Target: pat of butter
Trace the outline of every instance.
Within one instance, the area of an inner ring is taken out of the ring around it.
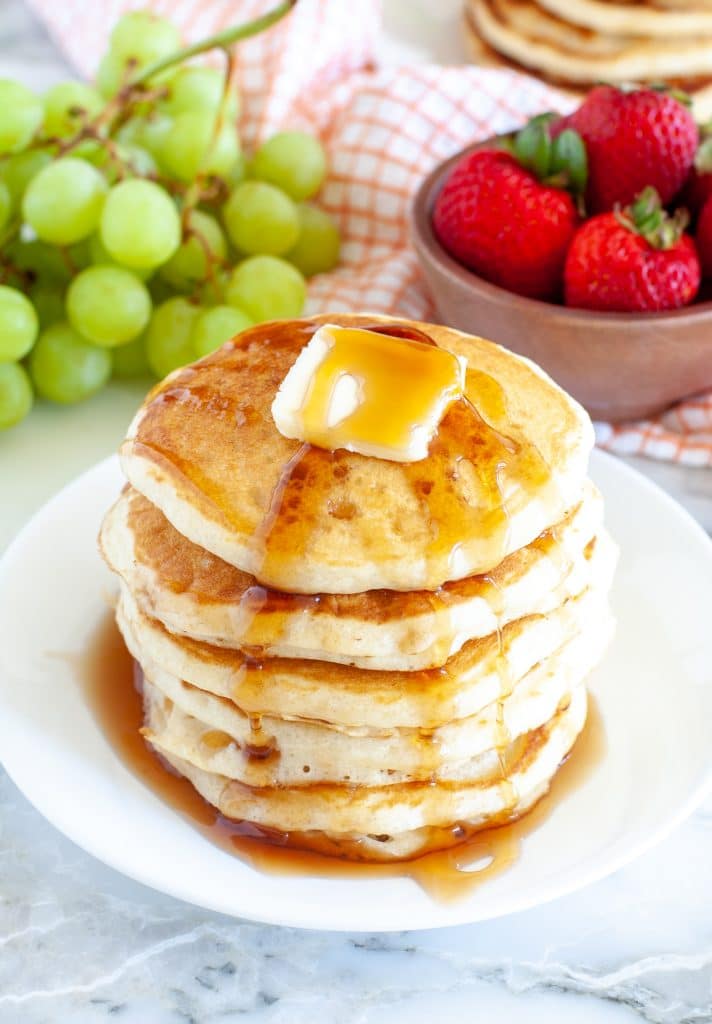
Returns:
[[[415,462],[427,457],[428,448],[449,405],[461,397],[464,391],[466,360],[432,344],[409,338],[395,337],[363,329],[323,325],[314,334],[285,377],[272,404],[272,416],[279,431],[286,437],[331,450],[342,449],[368,456],[400,462]]]

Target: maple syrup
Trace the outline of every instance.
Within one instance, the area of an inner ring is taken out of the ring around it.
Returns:
[[[377,863],[343,858],[335,844],[323,837],[323,853],[299,849],[305,838],[298,833],[286,834],[245,822],[228,821],[199,795],[187,779],[174,773],[146,744],[140,733],[143,724],[142,675],[126,649],[111,612],[106,612],[82,657],[73,663],[90,707],[107,740],[124,763],[148,788],[216,845],[265,873],[340,878],[411,878],[433,897],[444,901],[461,897],[483,882],[497,876],[517,861],[522,841],[545,822],[558,805],[570,797],[586,781],[602,759],[607,744],[595,703],[590,700],[587,723],[573,750],[555,776],[549,793],[520,820],[470,833],[464,824],[440,831],[434,842],[442,841],[444,831],[458,844],[445,849],[423,854],[409,861]],[[223,743],[223,735],[214,742]]]

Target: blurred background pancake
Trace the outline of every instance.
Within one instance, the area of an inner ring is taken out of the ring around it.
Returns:
[[[465,23],[471,54],[477,64],[514,66],[542,77],[566,89],[581,92],[598,83],[665,83],[685,89],[692,97],[696,114],[701,120],[712,113],[712,4],[700,0],[676,0],[668,3],[612,2],[605,0],[465,0]]]

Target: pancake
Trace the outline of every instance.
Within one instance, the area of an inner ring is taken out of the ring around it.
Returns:
[[[154,737],[158,745],[203,770],[255,786],[292,786],[328,782],[367,786],[417,781],[472,781],[497,766],[500,748],[550,721],[560,705],[596,666],[611,637],[611,616],[602,604],[585,625],[585,629],[531,669],[500,704],[494,701],[478,714],[429,730],[418,729],[362,730],[355,736],[320,721],[286,720],[270,716],[249,716],[231,701],[191,686],[150,663],[144,665],[144,684],[153,699],[166,698],[172,703],[161,733]]]
[[[499,53],[481,37],[470,16],[467,13],[464,19],[465,39],[472,61],[479,66],[532,73],[533,69],[525,66]],[[698,123],[704,123],[712,118],[712,83],[709,76],[686,76],[678,77],[668,76],[666,80],[667,86],[684,90],[691,97],[693,113]],[[536,73],[556,86],[562,95],[579,102],[593,84],[598,84],[597,80],[586,82],[574,82],[562,75],[537,70]]]
[[[198,641],[172,636],[161,624],[142,613],[124,586],[117,610],[117,620],[130,652],[141,664],[156,665],[172,675],[200,689],[232,700],[246,713],[290,719],[309,719],[327,722],[357,735],[366,730],[400,727],[431,728],[478,713],[567,640],[583,630],[587,617],[596,615],[610,583],[616,560],[616,548],[603,534],[591,549],[589,588],[546,615],[533,614],[510,623],[497,633],[469,642],[441,668],[411,672],[385,672],[311,660],[268,658],[258,661],[239,651],[215,647]]]
[[[274,393],[305,343],[320,323],[402,329],[391,317],[340,315],[265,324],[249,329],[202,361],[173,373],[150,393],[121,449],[122,467],[132,486],[150,500],[186,538],[271,587],[293,593],[346,594],[376,589],[435,590],[446,582],[486,572],[562,518],[580,499],[594,433],[586,413],[533,364],[487,341],[440,326],[417,324],[408,325],[468,360],[467,399],[453,404],[443,418],[427,458],[415,463],[398,463],[309,447],[287,439],[278,432],[269,412]]]
[[[468,0],[468,13],[477,32],[491,47],[523,66],[553,79],[582,84],[604,81],[616,82],[703,79],[697,84],[706,85],[712,75],[712,38],[700,36],[652,39],[642,36],[619,36],[599,33],[562,21],[530,0]]]
[[[486,575],[445,584],[439,592],[374,591],[358,594],[301,596],[265,590],[251,577],[185,539],[155,506],[132,488],[125,491],[105,519],[99,540],[108,565],[121,577],[143,611],[163,624],[170,632],[220,646],[261,648],[265,655],[326,660],[375,669],[408,671],[441,665],[471,639],[481,637],[534,610],[544,614],[587,586],[585,548],[602,524],[602,498],[591,483],[586,484],[581,503],[558,524],[524,548],[514,552]]]
[[[171,702],[151,690],[146,703],[146,737],[153,747],[193,783],[200,793],[228,818],[249,821],[283,832],[312,830],[339,835],[376,835],[393,836],[423,828],[452,828],[455,823],[479,824],[517,817],[547,790],[554,773],[569,751],[584,724],[586,713],[586,687],[579,685],[556,714],[545,726],[516,740],[505,753],[504,762],[485,766],[475,782],[414,782],[372,787],[320,783],[298,787],[254,787],[202,769],[168,749],[166,721],[172,710]]]
[[[538,6],[560,19],[591,30],[603,35],[671,38],[676,37],[712,36],[712,3],[707,8],[688,2],[679,5],[677,9],[669,10],[654,5],[636,2],[632,3],[602,2],[602,0],[537,0]]]

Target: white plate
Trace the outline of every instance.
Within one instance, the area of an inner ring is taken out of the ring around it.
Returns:
[[[79,845],[112,867],[150,886],[199,905],[249,919],[306,927],[373,931],[442,926],[486,919],[539,904],[607,875],[658,842],[700,802],[711,787],[712,645],[709,611],[712,588],[712,544],[695,522],[658,488],[614,459],[594,452],[591,473],[607,499],[607,523],[623,550],[613,596],[619,627],[613,647],[592,682],[607,734],[607,754],[581,787],[561,802],[542,826],[524,840],[522,856],[512,868],[455,903],[436,903],[409,879],[329,879],[261,874],[207,841],[131,773],[112,750],[88,709],[68,658],[57,658],[57,652],[81,652],[102,616],[114,583],[98,557],[95,540],[101,517],[122,484],[117,463],[112,457],[80,477],[45,506],[16,539],[0,564],[0,759],[17,785],[44,816]]]

